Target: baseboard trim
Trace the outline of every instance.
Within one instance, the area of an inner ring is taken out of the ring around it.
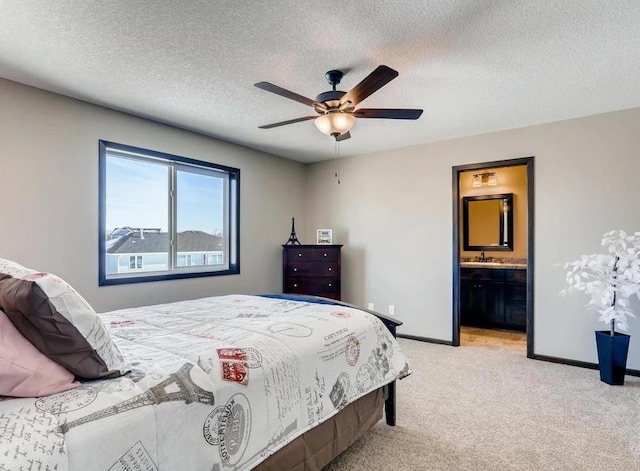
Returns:
[[[577,367],[598,370],[600,366],[596,363],[587,362],[576,360],[574,360],[558,357],[536,354],[528,358],[536,360],[543,361]],[[397,333],[397,337],[402,338],[430,343],[453,346],[452,340],[450,341],[406,334]],[[626,375],[640,377],[640,370],[626,368]]]
[[[572,360],[558,357],[543,355],[534,354],[532,357],[533,359],[538,360],[561,364],[572,366],[598,370],[600,366],[596,363],[586,362],[576,360]],[[640,377],[640,370],[630,369],[626,369],[626,375]]]
[[[398,333],[397,336],[398,338],[402,338],[419,341],[430,343],[452,346],[454,344],[450,341],[440,339],[436,339],[424,337]]]

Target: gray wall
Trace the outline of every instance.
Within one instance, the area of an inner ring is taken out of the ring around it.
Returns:
[[[0,185],[2,196],[0,207],[0,257],[15,260],[28,267],[57,274],[69,282],[99,311],[221,294],[275,292],[281,291],[281,246],[289,237],[291,217],[295,216],[302,228],[304,223],[305,168],[302,164],[174,128],[12,82],[0,79]],[[160,151],[241,168],[241,273],[237,275],[116,286],[98,287],[98,139]]]
[[[344,159],[340,163],[340,186],[334,178],[335,161],[308,166],[93,105],[0,79],[0,178],[3,201],[0,207],[0,257],[13,259],[29,267],[58,274],[79,290],[98,311],[220,294],[272,292],[281,290],[281,244],[287,240],[293,215],[302,242],[315,242],[315,228],[333,228],[334,243],[344,243],[343,290],[345,300],[363,305],[371,301],[383,313],[389,303],[396,305],[396,315],[405,322],[400,332],[451,341],[452,243],[451,166],[535,155],[536,162],[535,353],[596,362],[593,330],[601,328],[596,314],[584,312],[585,296],[558,297],[565,286],[561,264],[600,250],[600,235],[610,229],[640,230],[640,157],[639,109],[618,112]],[[98,139],[106,140],[238,167],[242,172],[241,275],[104,287],[97,287]],[[640,320],[633,321],[629,368],[640,369]]]
[[[344,299],[362,306],[373,301],[377,310],[385,313],[389,304],[396,305],[396,315],[405,322],[399,332],[451,341],[452,283],[452,166],[530,156],[535,156],[535,353],[591,362],[597,361],[593,331],[605,328],[597,320],[597,314],[585,311],[587,298],[581,293],[566,297],[557,295],[565,287],[563,262],[575,260],[582,254],[599,252],[601,235],[606,231],[620,228],[631,232],[640,230],[640,131],[640,108],[482,135],[345,159],[340,162],[341,184],[337,185],[334,176],[335,162],[324,162],[309,166],[308,181],[306,237],[311,240],[317,228],[333,228],[335,243],[344,243],[343,282]],[[640,320],[631,319],[632,336],[628,367],[640,370]],[[639,303],[633,304],[640,316]]]

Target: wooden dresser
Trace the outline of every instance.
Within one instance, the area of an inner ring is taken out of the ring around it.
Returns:
[[[341,300],[341,245],[283,245],[283,293],[315,295]]]

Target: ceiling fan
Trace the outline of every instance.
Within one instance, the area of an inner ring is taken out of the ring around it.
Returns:
[[[313,100],[268,82],[260,82],[253,84],[258,88],[265,90],[301,103],[314,108],[317,114],[261,126],[258,128],[267,129],[314,119],[317,127],[321,132],[333,136],[338,142],[351,138],[350,130],[354,123],[356,118],[372,118],[395,119],[417,120],[424,110],[420,109],[356,108],[358,104],[398,76],[398,72],[385,65],[381,65],[348,92],[339,91],[335,88],[342,80],[344,73],[338,70],[330,70],[324,75],[331,86],[332,90],[321,93]]]

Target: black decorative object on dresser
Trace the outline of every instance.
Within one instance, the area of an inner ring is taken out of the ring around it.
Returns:
[[[340,250],[343,245],[283,245],[283,292],[288,293],[313,295],[326,297],[341,300],[341,257]]]
[[[292,224],[290,236],[286,244],[284,245],[301,245],[300,241],[299,241],[295,232],[295,218],[292,218]]]
[[[512,330],[526,331],[526,269],[479,268],[460,268],[460,307],[461,325],[481,327],[500,328]]]

